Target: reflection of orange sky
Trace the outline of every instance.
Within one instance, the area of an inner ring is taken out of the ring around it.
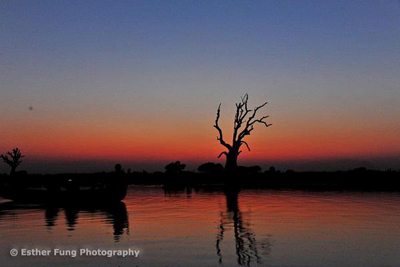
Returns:
[[[375,251],[387,251],[389,256],[396,255],[400,231],[399,227],[400,219],[399,195],[390,193],[324,192],[313,192],[270,190],[241,190],[238,199],[238,211],[228,210],[226,197],[223,192],[207,192],[201,191],[188,195],[184,192],[168,194],[159,187],[130,186],[127,197],[123,200],[127,208],[128,221],[121,220],[120,216],[126,214],[124,210],[113,214],[94,209],[88,210],[82,209],[76,214],[71,209],[72,220],[68,221],[64,209],[60,208],[58,215],[51,218],[53,226],[46,225],[46,211],[42,208],[21,208],[20,204],[15,210],[3,210],[0,219],[0,229],[4,238],[0,241],[0,245],[18,247],[51,249],[56,248],[75,249],[80,248],[99,249],[135,248],[141,250],[141,258],[147,265],[160,266],[158,259],[163,263],[198,256],[200,250],[204,257],[216,263],[218,259],[216,241],[222,230],[223,238],[220,244],[220,251],[226,267],[230,259],[235,260],[238,245],[247,243],[246,237],[254,237],[254,248],[258,249],[259,255],[273,265],[277,262],[282,263],[281,257],[298,262],[305,254],[308,258],[323,257],[328,263],[351,254],[357,263],[361,257],[365,261],[376,258]],[[123,221],[125,226],[118,239],[118,243],[114,243],[114,229]],[[76,259],[62,258],[65,262],[81,260],[93,262],[93,258],[81,257]],[[49,257],[49,262],[59,260],[59,258]],[[104,258],[103,263],[107,260],[117,260]],[[217,264],[201,264],[209,266]]]
[[[328,192],[322,193],[306,193],[299,191],[253,191],[244,190],[239,195],[239,217],[258,235],[268,234],[293,236],[291,237],[304,236],[311,239],[316,231],[330,230],[331,238],[334,238],[335,233],[345,231],[353,235],[355,230],[372,232],[382,232],[382,228],[377,227],[376,222],[385,223],[388,214],[397,214],[399,210],[398,204],[399,196],[376,193],[369,194]],[[161,188],[146,188],[133,186],[124,201],[129,215],[129,224],[131,228],[131,235],[138,235],[144,238],[154,238],[158,240],[178,237],[207,235],[214,237],[222,216],[229,214],[227,210],[226,196],[222,193],[193,193],[189,198],[185,193],[165,195]],[[112,221],[106,221],[106,212],[97,212],[95,216],[84,211],[80,211],[76,221],[75,231],[80,232],[75,237],[85,239],[87,235],[94,226],[107,233],[111,233],[110,229]],[[64,211],[60,208],[60,213],[57,219],[55,231],[62,235],[67,234],[65,230],[66,222],[63,215]],[[35,220],[45,220],[44,210],[25,211],[21,210],[17,213],[23,214],[27,218],[35,218]],[[398,229],[395,222],[386,223],[384,227],[392,227]],[[24,224],[28,220],[22,220],[17,222]],[[40,241],[47,236],[37,237]],[[391,232],[386,228],[387,233]]]
[[[239,211],[244,223],[251,225],[251,229],[258,235],[268,234],[279,235],[286,235],[294,237],[324,238],[328,235],[325,231],[329,230],[330,239],[335,239],[338,232],[345,232],[352,235],[363,234],[365,230],[371,234],[383,231],[376,227],[376,223],[385,220],[384,214],[388,214],[400,209],[395,205],[399,200],[397,196],[372,193],[367,195],[354,193],[316,193],[261,191],[263,190],[253,192],[245,190],[239,194]],[[129,195],[125,201],[129,213],[137,215],[131,221],[137,231],[146,236],[161,238],[208,235],[214,236],[221,220],[221,214],[230,214],[227,210],[226,198],[222,193],[212,194],[192,194],[189,199],[184,193],[177,195],[173,195],[165,198],[161,189],[150,188],[143,190],[132,187],[131,189],[134,194]],[[396,227],[395,223],[386,227]],[[162,224],[158,218],[162,218]],[[315,236],[319,230],[319,236]],[[359,232],[355,233],[356,228]]]
[[[338,238],[338,233],[344,233],[354,236],[363,236],[367,231],[370,235],[377,234],[382,235],[382,229],[376,227],[376,223],[385,220],[383,214],[391,213],[394,209],[398,210],[393,201],[398,201],[397,197],[375,194],[368,195],[325,193],[320,194],[284,193],[251,193],[244,191],[239,196],[239,209],[241,218],[245,224],[249,224],[256,235],[270,234],[274,236],[291,236],[292,238],[323,239],[333,240]],[[125,200],[129,209],[142,216],[136,216],[136,228],[140,233],[155,236],[159,238],[165,238],[204,235],[215,236],[221,217],[221,213],[227,215],[226,199],[224,195],[194,195],[189,200],[183,195],[150,201],[153,196],[146,198],[150,200],[138,203],[135,197]],[[162,218],[162,224],[154,218]],[[394,223],[386,227],[395,227]],[[136,191],[136,194],[143,194]],[[379,198],[380,202],[375,201]]]

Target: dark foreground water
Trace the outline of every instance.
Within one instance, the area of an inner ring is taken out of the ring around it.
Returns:
[[[243,190],[239,193],[218,191],[183,192],[165,192],[161,187],[141,187],[131,186],[124,203],[107,207],[98,206],[60,207],[18,205],[11,203],[0,203],[0,266],[200,266],[368,266],[400,266],[400,193],[318,192],[259,190]],[[93,250],[140,250],[138,257],[131,256],[127,257],[85,256],[78,254],[81,248]],[[21,249],[51,250],[51,256],[21,256]],[[53,256],[54,249],[65,251],[77,251],[77,256]],[[13,258],[9,251],[15,247],[20,254]]]

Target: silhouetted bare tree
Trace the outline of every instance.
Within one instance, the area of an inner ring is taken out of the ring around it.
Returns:
[[[22,155],[20,150],[18,148],[14,148],[11,152],[9,150],[5,155],[1,154],[0,157],[3,161],[11,167],[11,170],[10,175],[12,175],[15,173],[16,169],[21,163],[21,158],[25,156],[23,155]]]
[[[217,139],[228,151],[221,152],[218,157],[218,158],[225,154],[226,160],[225,170],[230,171],[237,169],[237,159],[239,155],[242,151],[240,149],[243,144],[244,144],[250,152],[250,148],[248,144],[244,139],[247,136],[253,131],[256,123],[264,124],[267,128],[272,125],[265,122],[264,120],[270,116],[263,116],[257,119],[256,117],[258,110],[265,106],[269,102],[266,102],[261,105],[256,107],[252,110],[248,108],[248,94],[241,98],[241,102],[236,103],[236,112],[234,120],[233,139],[231,144],[226,143],[224,139],[222,130],[219,125],[220,111],[221,103],[218,108],[214,127],[218,130],[219,136],[217,136]]]

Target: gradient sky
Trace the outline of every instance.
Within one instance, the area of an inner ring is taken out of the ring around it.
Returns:
[[[215,161],[222,148],[216,140],[216,132],[213,126],[217,105],[222,102],[221,124],[230,137],[235,105],[243,94],[248,93],[251,107],[269,101],[263,112],[271,116],[268,122],[274,125],[267,129],[260,125],[248,139],[252,151],[243,153],[239,159],[241,164],[277,165],[290,162],[294,168],[316,168],[325,162],[336,168],[345,168],[347,163],[366,164],[379,168],[400,168],[400,1],[13,1],[0,1],[0,153],[17,146],[27,155],[21,169],[40,172],[89,171],[111,169],[114,163],[121,162],[134,169],[160,169],[173,159],[188,163],[192,170],[198,162]],[[0,172],[8,171],[8,167],[1,163]]]

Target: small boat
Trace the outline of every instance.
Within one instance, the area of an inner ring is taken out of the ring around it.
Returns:
[[[4,183],[0,185],[0,197],[24,203],[50,203],[54,202],[77,203],[102,203],[119,202],[125,198],[127,191],[127,182],[122,180],[116,182],[112,182],[103,184],[96,184],[96,186],[81,186],[77,183],[71,180],[63,186],[55,186],[47,187],[43,186],[31,187],[25,187],[14,184],[10,184]]]

